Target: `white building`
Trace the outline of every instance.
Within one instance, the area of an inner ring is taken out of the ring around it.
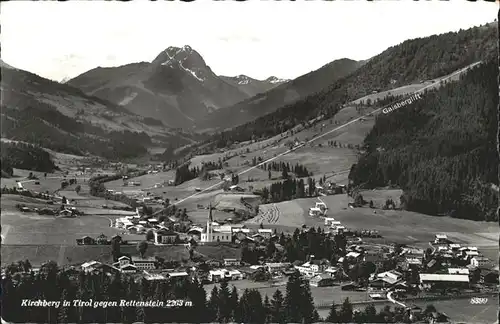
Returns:
[[[85,272],[91,272],[97,268],[97,266],[101,264],[100,262],[96,261],[90,261],[81,265],[82,270]]]
[[[443,243],[447,243],[448,241],[448,239],[446,235],[444,234],[436,234],[435,237],[434,243],[437,244]]]
[[[330,226],[333,221],[334,223],[335,219],[332,217],[325,217],[324,221],[325,219],[325,221],[324,225],[326,226]]]
[[[232,242],[232,232],[230,229],[229,231],[225,230],[221,230],[214,225],[212,214],[212,208],[210,205],[209,210],[209,217],[206,226],[204,230],[201,234],[201,238],[200,243],[221,242]]]
[[[471,258],[471,266],[476,267],[476,268],[483,267],[489,264],[490,262],[490,260],[488,258],[479,256],[475,256]]]
[[[227,280],[239,280],[243,279],[243,275],[240,271],[236,270],[218,269],[216,270],[210,270],[207,279],[212,282],[217,282],[224,279]]]
[[[156,259],[153,257],[145,258],[137,257],[133,256],[132,259],[133,264],[138,268],[136,269],[145,270],[152,270],[156,268],[155,265]]]
[[[265,265],[267,268],[268,272],[273,273],[283,271],[288,269],[291,265],[292,264],[287,262],[283,263],[279,262],[280,263],[265,263]]]

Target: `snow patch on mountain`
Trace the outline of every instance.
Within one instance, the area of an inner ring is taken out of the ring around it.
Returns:
[[[126,105],[132,101],[132,100],[136,98],[138,94],[137,92],[134,92],[124,98],[118,105],[122,106]]]
[[[273,84],[280,83],[284,83],[290,81],[285,79],[280,79],[274,76],[269,77],[266,81],[271,83]]]

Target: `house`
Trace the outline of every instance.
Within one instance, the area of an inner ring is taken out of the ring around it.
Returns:
[[[265,263],[265,265],[267,269],[268,272],[273,273],[281,272],[286,270],[291,267],[291,263],[285,262],[284,263],[280,262],[278,263]]]
[[[397,271],[393,270],[389,271],[377,274],[376,278],[391,278],[388,280],[391,280],[395,282],[401,280],[403,276],[403,274]]]
[[[224,272],[221,270],[210,270],[207,277],[208,281],[213,282],[218,282],[225,278]]]
[[[244,278],[244,274],[237,270],[229,270],[227,274],[226,272],[226,278],[230,279],[231,280],[241,280]]]
[[[326,265],[326,263],[320,260],[312,260],[301,265],[297,265],[293,267],[298,270],[301,274],[306,276],[308,277],[312,277],[316,275],[324,269]]]
[[[148,281],[166,281],[167,279],[166,277],[160,274],[154,274],[146,273],[148,274],[144,275],[144,279],[146,279]]]
[[[233,185],[229,187],[230,191],[237,192],[244,192],[244,189],[236,185]]]
[[[265,239],[270,239],[273,233],[272,229],[258,229],[258,234],[262,235]]]
[[[329,264],[330,263],[325,260],[312,260],[308,263],[310,263],[310,267],[312,271],[317,272],[322,272]]]
[[[333,221],[334,223],[335,219],[332,217],[325,217],[324,222],[325,220],[324,225],[326,226],[330,226]]]
[[[93,270],[90,271],[94,273],[99,272],[100,272],[105,274],[109,276],[115,275],[117,273],[121,271],[121,270],[113,266],[111,266],[107,264],[97,264]]]
[[[423,266],[422,265],[422,259],[419,258],[407,257],[404,260],[403,265],[403,269],[406,270],[414,266],[419,267]]]
[[[437,312],[432,312],[429,317],[429,322],[430,324],[445,323],[450,323],[449,318],[446,314]]]
[[[69,217],[73,216],[73,212],[71,210],[67,209],[64,209],[58,212],[59,216],[68,217]]]
[[[232,232],[236,234],[234,235],[236,239],[240,241],[240,242],[245,240],[247,237],[247,236],[244,232],[240,231],[236,231],[232,230],[234,231]]]
[[[129,257],[125,256],[122,256],[118,258],[118,262],[116,263],[118,263],[120,267],[122,267],[131,263],[131,259]]]
[[[309,281],[310,285],[316,287],[320,287],[333,286],[335,280],[330,275],[326,274],[321,274],[315,276]]]
[[[471,258],[470,261],[471,266],[479,268],[482,267],[487,266],[490,264],[490,260],[488,258],[479,256],[475,256]]]
[[[156,263],[156,259],[154,257],[144,258],[133,256],[132,259],[133,264],[140,270],[151,270],[156,268],[155,263]]]
[[[241,261],[233,258],[234,259],[225,259],[223,260],[224,264],[224,266],[228,267],[235,266],[239,266],[241,265]]]
[[[384,264],[387,260],[381,253],[366,253],[363,258],[364,262],[370,262],[374,263],[377,268],[383,268]]]
[[[138,269],[135,265],[131,264],[127,264],[120,267],[120,271],[123,273],[135,273],[139,270]]]
[[[425,289],[441,288],[460,287],[469,287],[469,275],[453,274],[432,274],[420,273],[419,276],[421,285]]]
[[[94,239],[92,237],[88,236],[84,236],[82,239],[82,243],[85,245],[94,245],[96,243]]]
[[[189,275],[188,273],[184,271],[179,271],[181,272],[171,272],[167,274],[167,277],[171,280],[179,280],[184,279],[189,277]]]
[[[96,243],[100,245],[104,245],[108,244],[108,240],[106,235],[105,237],[105,235],[101,233],[96,239]]]
[[[176,242],[178,235],[177,233],[171,230],[164,228],[163,228],[155,232],[154,233],[154,239],[155,243],[160,244],[173,244]]]
[[[348,253],[347,253],[345,257],[348,259],[352,258],[355,259],[359,258],[361,254],[357,252],[350,252]]]
[[[453,274],[468,275],[470,274],[469,269],[465,268],[448,268],[448,274]]]
[[[370,287],[382,289],[390,287],[396,284],[400,281],[400,278],[398,278],[390,276],[384,276],[382,277],[377,277],[369,283]]]
[[[122,240],[122,236],[115,234],[117,235],[112,236],[110,241],[112,242],[116,240],[121,243],[123,242]]]
[[[97,269],[97,266],[101,264],[100,262],[96,261],[88,261],[90,262],[83,263],[81,266],[82,270],[86,272],[91,272],[96,269]]]

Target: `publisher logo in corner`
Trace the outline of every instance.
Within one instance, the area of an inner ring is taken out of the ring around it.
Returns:
[[[474,297],[470,299],[470,304],[475,305],[483,305],[488,303],[488,298],[484,298]]]

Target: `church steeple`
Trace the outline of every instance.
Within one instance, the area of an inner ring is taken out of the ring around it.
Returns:
[[[211,223],[213,222],[212,209],[211,202],[209,205],[209,222]]]

